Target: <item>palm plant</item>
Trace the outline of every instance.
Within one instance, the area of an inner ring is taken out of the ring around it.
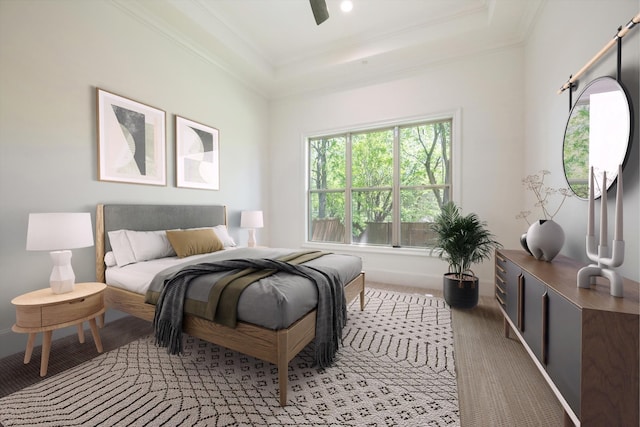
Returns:
[[[444,205],[432,225],[432,229],[437,235],[435,247],[441,249],[439,256],[449,263],[449,273],[454,275],[461,282],[465,276],[476,277],[470,267],[474,264],[490,258],[494,249],[502,246],[486,228],[486,222],[481,221],[477,214],[473,213],[466,216],[461,215],[458,207],[452,201]]]

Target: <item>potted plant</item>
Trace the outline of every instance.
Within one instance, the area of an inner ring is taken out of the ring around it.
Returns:
[[[443,292],[445,301],[452,307],[461,308],[471,308],[476,306],[478,302],[478,289],[479,281],[471,269],[472,265],[489,258],[495,249],[502,246],[487,229],[486,223],[481,221],[475,212],[463,217],[455,203],[449,202],[443,206],[441,212],[435,219],[431,229],[436,233],[435,249],[440,249],[440,258],[446,260],[449,265],[449,271],[443,276]]]

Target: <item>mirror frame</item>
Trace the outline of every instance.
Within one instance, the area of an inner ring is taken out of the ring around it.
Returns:
[[[571,109],[567,122],[563,139],[563,148],[562,155],[564,175],[569,187],[578,198],[585,200],[588,198],[588,193],[589,171],[592,165],[594,168],[595,179],[594,188],[594,197],[599,198],[602,194],[602,168],[597,164],[592,164],[590,158],[588,149],[586,154],[581,155],[586,156],[587,170],[585,177],[585,182],[576,183],[572,183],[569,178],[567,171],[567,147],[568,143],[567,138],[573,118],[586,104],[590,104],[590,96],[595,93],[602,93],[602,90],[597,90],[599,86],[606,88],[617,89],[618,92],[622,94],[626,102],[626,106],[625,110],[628,114],[628,128],[626,141],[617,142],[620,146],[620,152],[615,157],[622,159],[621,165],[624,167],[628,159],[633,139],[634,123],[633,108],[631,100],[627,90],[621,82],[611,77],[606,76],[597,78],[588,83],[582,91]],[[616,180],[618,173],[618,164],[613,170],[607,170],[607,178],[606,191],[611,187]],[[587,132],[589,132],[588,125]]]

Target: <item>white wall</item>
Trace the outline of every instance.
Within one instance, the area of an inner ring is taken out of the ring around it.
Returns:
[[[552,172],[549,182],[555,186],[567,186],[563,175],[562,152],[562,143],[569,112],[568,91],[558,96],[556,91],[607,43],[617,31],[617,27],[626,25],[640,10],[640,0],[579,1],[581,0],[547,1],[525,48],[525,128],[526,152],[525,172],[532,173],[543,168]],[[640,152],[639,147],[640,77],[640,27],[636,26],[622,40],[622,81],[629,91],[633,101],[635,126],[633,146],[627,163],[623,172],[625,260],[623,265],[617,269],[621,274],[636,281],[640,280]],[[567,238],[562,253],[588,263],[585,251],[587,201],[572,198],[568,200],[555,219],[564,229]],[[616,77],[616,48],[614,47],[579,80],[579,85],[573,95],[574,102],[587,83],[600,76]],[[609,237],[613,237],[613,219],[616,185],[609,190]],[[600,202],[596,201],[596,220],[599,224]]]
[[[465,213],[475,212],[488,223],[490,229],[506,247],[517,247],[520,229],[515,217],[521,206],[520,175],[523,162],[523,71],[523,50],[516,47],[438,65],[415,74],[396,78],[385,83],[273,102],[271,106],[271,146],[270,155],[271,173],[270,214],[272,219],[271,244],[275,246],[300,246],[305,240],[305,180],[303,135],[337,129],[347,129],[373,123],[437,114],[444,111],[461,110],[461,141],[462,153],[458,202]],[[369,280],[430,288],[441,288],[442,276],[447,264],[436,258],[429,257],[426,251],[390,249],[382,251],[349,249],[332,246],[330,250],[355,253],[363,257],[365,271]],[[492,294],[493,268],[491,259],[475,269],[481,280],[481,293]]]
[[[47,286],[51,265],[48,253],[25,251],[28,213],[32,212],[71,211],[95,211],[96,203],[158,203],[225,204],[229,206],[229,221],[236,239],[246,242],[246,234],[238,231],[240,209],[266,207],[266,167],[267,101],[241,85],[236,81],[108,2],[96,1],[0,1],[0,237],[0,343],[0,356],[24,350],[26,335],[9,332],[16,316],[10,300],[19,294]],[[102,182],[97,181],[96,86],[166,111],[168,185],[164,187]],[[221,169],[221,191],[176,189],[174,168],[174,113],[220,129]],[[94,248],[74,250],[72,262],[78,281],[95,281]]]
[[[413,75],[390,78],[387,82],[275,101],[270,107],[271,121],[271,244],[278,246],[301,246],[305,240],[304,155],[303,135],[429,114],[460,108],[462,112],[462,175],[460,203],[464,211],[479,213],[506,248],[521,249],[517,238],[529,228],[526,222],[515,219],[515,214],[532,208],[531,194],[526,194],[521,184],[521,178],[544,169],[552,171],[546,182],[556,187],[566,187],[561,157],[564,130],[569,111],[567,94],[556,95],[557,89],[612,38],[618,26],[626,24],[640,9],[638,0],[594,1],[546,1],[526,45],[442,64],[417,72]],[[623,80],[634,96],[636,128],[633,148],[624,175],[626,261],[619,271],[628,278],[639,280],[639,219],[638,113],[640,106],[638,91],[640,30],[634,29],[624,41],[623,56]],[[327,245],[328,249],[362,255],[368,279],[429,288],[440,288],[445,264],[423,252],[393,250],[377,251]],[[584,236],[586,228],[586,202],[574,198],[568,201],[556,218],[566,232],[563,254],[588,262],[584,253]],[[583,84],[600,75],[615,75],[614,49],[602,63],[582,79]],[[481,280],[481,293],[492,293],[493,269],[491,260],[476,268]],[[613,218],[612,205],[608,215]]]

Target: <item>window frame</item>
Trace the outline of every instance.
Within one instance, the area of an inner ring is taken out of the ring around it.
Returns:
[[[396,119],[398,120],[376,122],[323,131],[310,132],[302,135],[304,163],[303,173],[304,191],[304,240],[303,247],[331,248],[336,249],[343,248],[355,249],[359,251],[387,253],[408,252],[428,252],[429,247],[397,246],[393,243],[401,241],[399,236],[401,211],[400,207],[400,190],[411,186],[402,186],[400,182],[400,143],[397,144],[399,128],[446,120],[451,120],[451,185],[451,200],[461,205],[462,144],[461,137],[461,108],[432,114]],[[352,197],[348,196],[353,189],[351,171],[351,134],[379,131],[392,128],[394,133],[393,162],[393,181],[390,187],[393,195],[392,225],[392,243],[387,245],[377,245],[351,242],[352,236]],[[310,146],[309,141],[312,139],[338,137],[336,136],[346,136],[345,176],[345,189],[312,190],[310,179]],[[312,223],[310,215],[310,209],[311,193],[345,192],[345,230],[343,242],[327,242],[310,240]]]

